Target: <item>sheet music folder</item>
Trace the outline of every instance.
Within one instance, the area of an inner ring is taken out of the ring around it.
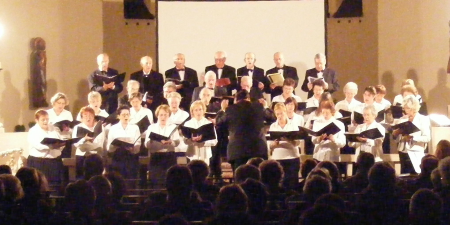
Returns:
[[[97,123],[94,127],[93,131],[91,131],[87,129],[80,126],[77,129],[77,137],[82,138],[86,136],[87,134],[87,136],[95,139],[102,131],[102,124],[101,122],[97,122]]]
[[[205,141],[212,140],[216,139],[215,129],[214,128],[214,124],[210,123],[208,123],[196,129],[188,127],[181,125],[180,128],[182,133],[184,137],[189,138],[193,138],[191,137],[202,135],[202,139],[198,142],[203,142]]]
[[[318,131],[313,131],[309,129],[303,127],[299,127],[300,130],[303,130],[309,134],[313,136],[322,136],[320,135],[325,134],[329,135],[333,134],[333,135],[341,131],[339,127],[334,123],[332,122]]]
[[[357,137],[359,137],[371,139],[375,139],[383,137],[383,136],[379,130],[378,128],[374,128],[362,132],[360,133],[345,133],[348,142],[362,142],[357,139]]]

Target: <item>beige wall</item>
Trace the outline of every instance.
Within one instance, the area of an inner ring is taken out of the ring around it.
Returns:
[[[450,1],[444,0],[379,0],[378,12],[379,22],[379,52],[378,56],[379,62],[379,77],[381,82],[389,85],[388,90],[392,90],[389,97],[391,98],[400,91],[401,85],[401,81],[407,78],[415,80],[420,93],[426,102],[430,113],[447,113],[447,107],[450,103],[450,88],[446,72],[446,68],[449,56],[449,31],[450,9]]]
[[[48,85],[47,100],[57,91],[66,93],[71,101],[69,107],[72,112],[77,110],[83,105],[87,104],[86,97],[88,90],[86,79],[89,73],[96,67],[95,58],[98,53],[102,51],[103,43],[102,12],[102,0],[85,0],[81,1],[65,0],[0,0],[0,23],[5,26],[5,34],[0,39],[0,59],[3,69],[0,73],[0,122],[4,124],[7,132],[13,131],[13,127],[18,124],[27,124],[32,121],[35,110],[29,108],[28,84],[29,74],[30,40],[35,37],[42,37],[47,43],[47,81]]]
[[[367,86],[372,85],[376,85],[378,81],[377,75],[378,71],[377,65],[378,61],[377,55],[378,51],[377,6],[377,1],[371,0],[365,0],[363,3],[364,17],[360,18],[353,18],[341,19],[331,18],[327,19],[327,27],[328,43],[327,47],[328,55],[328,67],[335,69],[339,75],[338,79],[342,89],[333,96],[338,100],[342,100],[344,96],[342,91],[345,84],[350,81],[356,82],[359,86],[359,91],[356,98],[362,100],[362,90]]]
[[[103,45],[104,51],[108,53],[110,57],[110,65],[111,67],[119,70],[119,72],[127,72],[127,80],[130,74],[140,69],[140,65],[139,62],[141,57],[147,55],[153,58],[153,68],[157,69],[156,50],[156,20],[125,20],[123,12],[123,0],[105,0],[103,3],[103,18],[104,40]],[[151,12],[151,13],[155,15],[155,5],[154,1],[146,1]]]

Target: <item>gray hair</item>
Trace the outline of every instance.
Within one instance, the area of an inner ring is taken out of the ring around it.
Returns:
[[[172,88],[176,89],[176,86],[174,82],[168,81],[170,82],[166,82],[163,87],[163,89],[168,88]]]
[[[99,99],[101,102],[102,98],[100,93],[95,91],[91,91],[88,95],[88,101],[91,100],[95,99]]]
[[[213,71],[209,71],[205,73],[207,74],[204,75],[206,81],[206,78],[209,76],[214,76],[214,78],[217,78],[217,76],[215,72]]]
[[[216,59],[219,58],[227,58],[227,55],[225,51],[217,51],[215,54],[214,58]],[[222,55],[222,57],[218,57],[218,55]]]
[[[127,85],[127,87],[129,87],[135,84],[139,85],[140,87],[140,83],[138,81],[134,80],[128,80]]]
[[[421,106],[420,105],[419,101],[416,96],[412,95],[407,95],[409,96],[404,97],[402,106],[404,107],[409,106],[414,112],[418,112],[419,111]]]
[[[344,92],[348,90],[358,90],[358,85],[354,82],[348,82],[344,87]]]
[[[241,84],[243,81],[248,81],[251,85],[253,81],[252,78],[253,77],[248,76],[242,76],[241,80]]]
[[[326,58],[325,54],[321,53],[317,53],[314,58],[315,59],[327,60],[326,59]]]
[[[199,94],[199,98],[202,99],[202,98],[204,91],[213,91],[206,87],[204,88],[202,88]]]
[[[55,94],[50,100],[51,104],[54,105],[56,101],[58,101],[60,99],[64,99],[65,101],[65,105],[68,105],[69,103],[69,101],[67,97],[64,93],[59,92]]]
[[[368,111],[374,116],[377,116],[377,113],[375,108],[374,105],[368,105],[364,107],[363,112]]]

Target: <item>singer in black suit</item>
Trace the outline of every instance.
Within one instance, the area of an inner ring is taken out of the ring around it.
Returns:
[[[196,71],[190,68],[185,66],[185,58],[184,54],[179,53],[174,56],[174,61],[175,67],[170,69],[165,72],[166,82],[172,79],[181,81],[181,84],[176,85],[178,94],[179,92],[182,97],[182,100],[180,104],[180,107],[188,111],[189,111],[190,106],[192,99],[192,95],[195,88],[199,86],[198,77]]]
[[[264,90],[264,88],[270,85],[270,84],[265,75],[263,69],[255,66],[256,59],[254,53],[246,53],[244,60],[245,64],[247,65],[238,69],[237,70],[238,86],[237,90],[239,91],[241,89],[240,84],[240,80],[241,80],[243,76],[251,76],[253,81],[253,87],[260,88],[258,89]]]
[[[232,90],[236,90],[237,86],[236,68],[226,65],[225,66],[226,57],[226,53],[222,51],[219,51],[215,53],[215,64],[210,66],[205,67],[205,73],[209,71],[213,71],[216,75],[218,80],[219,79],[224,78],[229,78],[230,80],[230,84],[226,86],[227,92],[230,97],[232,94]]]
[[[333,93],[339,90],[340,87],[338,83],[337,74],[334,70],[325,67],[326,65],[326,58],[324,54],[318,53],[320,54],[316,54],[314,59],[315,61],[315,68],[310,69],[306,71],[305,78],[302,85],[301,89],[306,92],[308,92],[308,98],[312,97],[314,95],[312,89],[312,85],[309,81],[308,79],[309,77],[318,78],[319,76],[323,77],[323,78],[325,82],[325,91],[327,91],[332,94]]]
[[[241,90],[236,95],[236,103],[227,107],[226,103],[224,104],[225,113],[216,116],[217,126],[225,126],[228,128],[229,136],[229,140],[227,148],[227,154],[228,160],[231,164],[234,170],[241,165],[246,163],[251,158],[256,157],[260,157],[267,159],[268,155],[268,151],[264,128],[264,112],[265,110],[262,104],[258,102],[251,103],[248,90]]]
[[[294,90],[298,85],[299,79],[296,68],[295,67],[287,66],[284,63],[284,55],[280,52],[278,52],[274,54],[274,61],[276,65],[277,66],[271,69],[266,72],[266,76],[269,74],[278,73],[282,73],[284,78],[284,79],[289,78],[295,80],[296,84]],[[282,94],[282,87],[280,86],[276,86],[273,84],[269,84],[265,89],[266,93],[270,93],[271,95],[271,99],[272,99],[276,96]],[[295,90],[294,93],[295,95]]]
[[[105,53],[104,53],[97,56],[98,69],[89,75],[88,78],[89,87],[91,91],[96,91],[100,93],[102,97],[102,101],[101,108],[103,108],[110,114],[114,113],[118,107],[118,94],[123,91],[122,80],[117,80],[113,82],[107,84],[96,78],[96,75],[105,75],[109,77],[113,76],[118,75],[118,71],[114,69],[108,67],[109,65],[109,56]]]
[[[214,72],[210,71],[208,71],[205,75],[205,86],[203,87],[196,87],[193,92],[192,97],[192,102],[193,102],[200,99],[200,96],[199,96],[202,89],[206,87],[212,90],[214,90],[213,95],[213,97],[218,97],[227,96],[227,92],[226,88],[222,87],[219,87],[215,86],[216,80],[216,76]]]

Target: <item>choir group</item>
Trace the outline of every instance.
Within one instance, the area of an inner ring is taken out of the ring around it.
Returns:
[[[366,86],[360,102],[354,98],[358,93],[357,83],[349,82],[342,88],[346,98],[336,103],[331,95],[340,89],[336,72],[326,66],[326,58],[322,53],[314,56],[315,68],[306,71],[301,90],[308,93],[308,99],[303,100],[293,92],[299,83],[299,77],[295,68],[284,64],[284,55],[279,52],[274,54],[275,67],[266,71],[255,66],[256,59],[253,53],[245,53],[245,65],[237,70],[226,64],[226,52],[219,51],[215,55],[215,64],[205,68],[204,84],[200,87],[196,71],[185,66],[185,56],[177,53],[173,59],[175,67],[166,71],[165,76],[152,69],[152,58],[144,56],[140,62],[142,69],[132,74],[126,85],[126,95],[120,96],[125,75],[109,67],[109,58],[107,54],[101,54],[97,57],[98,69],[88,76],[90,92],[87,97],[89,105],[81,108],[75,120],[70,112],[64,108],[70,103],[65,93],[57,93],[51,99],[52,108],[45,110],[40,109],[35,114],[36,124],[30,129],[28,141],[30,146],[27,164],[43,172],[50,181],[59,182],[65,174],[61,157],[71,157],[72,146],[76,149],[77,176],[82,176],[82,169],[85,157],[91,154],[101,155],[108,163],[107,169],[120,172],[125,178],[137,178],[139,173],[139,155],[151,156],[148,168],[151,180],[164,179],[166,170],[178,163],[196,159],[204,160],[210,167],[212,176],[221,177],[221,156],[232,155],[239,151],[252,151],[247,149],[240,149],[231,145],[232,139],[245,137],[234,137],[235,133],[229,132],[228,127],[245,121],[224,119],[232,106],[249,102],[260,105],[264,115],[260,122],[266,124],[263,137],[259,137],[266,145],[267,153],[257,156],[278,160],[285,171],[284,184],[291,188],[297,183],[300,166],[300,143],[304,141],[304,153],[312,154],[315,160],[340,162],[340,152],[349,149],[355,153],[371,152],[377,161],[382,161],[384,144],[391,135],[398,143],[398,150],[402,162],[410,160],[415,172],[420,173],[420,163],[430,138],[430,123],[428,117],[419,113],[422,101],[412,80],[404,80],[400,95],[396,96],[392,104],[384,98],[387,90],[383,85]],[[276,74],[283,78],[281,84],[268,78]],[[264,93],[269,94],[271,99],[265,99]],[[246,159],[253,155],[246,155]]]

